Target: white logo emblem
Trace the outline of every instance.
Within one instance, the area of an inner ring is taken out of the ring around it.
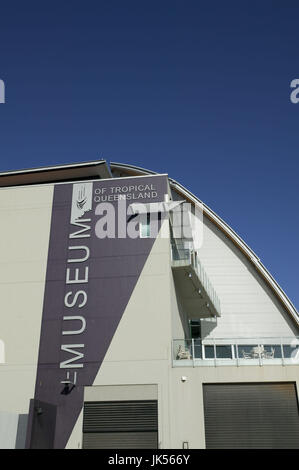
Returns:
[[[92,199],[93,183],[79,183],[73,185],[72,205],[71,216],[71,223],[72,223],[81,218],[84,214],[92,209]]]

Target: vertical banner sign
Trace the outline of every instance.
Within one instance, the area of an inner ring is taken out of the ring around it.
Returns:
[[[143,238],[139,236],[138,215],[130,213],[129,207],[134,203],[152,205],[163,202],[168,191],[167,176],[158,176],[127,178],[55,185],[43,310],[35,394],[30,410],[29,425],[27,435],[27,447],[40,447],[65,448],[83,406],[84,387],[92,385],[137,282],[156,237]],[[51,437],[43,439],[42,433],[47,427],[47,415],[51,423]],[[47,412],[43,416],[43,405]]]

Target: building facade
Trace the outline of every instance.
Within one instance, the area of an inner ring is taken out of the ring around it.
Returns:
[[[1,396],[0,409],[0,448],[165,448],[299,448],[298,386],[299,382],[299,318],[296,309],[254,253],[225,222],[188,190],[168,176],[128,165],[92,162],[0,174],[0,288],[1,308],[0,351]]]

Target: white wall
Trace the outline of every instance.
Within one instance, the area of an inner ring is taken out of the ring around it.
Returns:
[[[1,390],[0,411],[25,414],[29,412],[29,401],[34,395],[39,343],[48,250],[53,192],[53,186],[32,186],[20,188],[0,188],[0,218],[1,222],[0,241],[0,302],[1,306],[0,321],[0,339],[4,341],[5,347],[5,363],[0,365],[0,376]]]
[[[12,413],[0,411],[0,449],[13,449],[15,448],[17,432],[19,415],[16,413]]]
[[[238,337],[282,337],[296,337],[296,329],[288,315],[254,267],[240,251],[208,218],[204,215],[203,242],[199,252],[199,257],[211,282],[220,298],[222,315],[217,320],[217,326],[211,331],[210,336],[221,338]]]

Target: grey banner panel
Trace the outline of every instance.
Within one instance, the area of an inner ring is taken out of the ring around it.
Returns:
[[[35,393],[34,399],[53,404],[57,410],[55,433],[53,444],[53,448],[65,448],[82,409],[84,398],[84,387],[93,385],[95,379],[152,248],[162,222],[158,220],[157,229],[151,238],[142,238],[137,227],[136,238],[130,236],[131,218],[128,209],[130,204],[137,201],[145,204],[163,202],[168,191],[167,176],[158,175],[153,177],[127,178],[123,180],[109,180],[56,185],[54,191],[48,258]],[[109,225],[115,228],[112,234],[104,237],[101,229],[106,216],[104,207],[109,201]],[[28,426],[29,435],[32,427]]]
[[[158,412],[157,401],[152,400],[146,401],[91,402],[84,403],[83,434],[83,448],[157,448],[158,438]]]
[[[57,411],[57,406],[37,400],[31,400],[30,413],[30,437],[27,441],[26,447],[33,449],[49,449],[53,448],[55,435],[55,431]]]
[[[243,383],[241,384],[207,384],[203,386],[204,401],[206,448],[288,448],[299,448],[299,419],[298,406],[295,383]]]

